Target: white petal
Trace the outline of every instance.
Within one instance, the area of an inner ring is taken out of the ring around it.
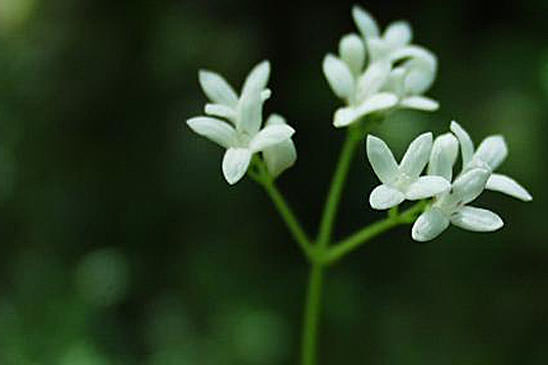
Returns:
[[[412,37],[412,31],[410,26],[407,22],[403,21],[397,21],[389,25],[386,30],[383,37],[385,41],[389,42],[392,47],[399,47],[404,45],[410,42]]]
[[[491,136],[484,139],[479,146],[475,152],[474,157],[486,163],[490,167],[492,171],[496,169],[503,162],[506,157],[508,153],[507,146],[503,137],[499,135]]]
[[[206,104],[204,109],[205,113],[209,115],[226,119],[232,121],[234,121],[236,117],[236,111],[231,107],[221,104],[213,104],[209,103],[207,104]]]
[[[486,189],[500,192],[524,201],[531,201],[532,197],[530,193],[523,187],[517,182],[513,179],[505,175],[497,174],[491,174],[488,180],[486,185]]]
[[[383,184],[387,184],[393,181],[398,176],[398,167],[394,157],[391,151],[384,141],[379,138],[372,135],[368,135],[366,145],[367,155],[370,163],[375,173]]]
[[[432,147],[432,143],[433,137],[431,131],[426,133],[422,134],[412,141],[407,150],[399,166],[400,171],[411,178],[417,178],[423,170],[427,163],[429,158]]]
[[[354,90],[354,79],[348,65],[336,57],[330,54],[329,54],[324,58],[323,65],[323,70],[324,74],[327,79],[329,84],[336,95],[342,99],[346,99],[350,97]]]
[[[404,67],[408,70],[404,82],[404,86],[406,93],[413,95],[418,95],[423,93],[431,87],[435,79],[437,68],[437,60],[429,55],[425,58],[413,58],[405,62]]]
[[[225,105],[231,107],[235,107],[238,101],[238,97],[232,87],[227,83],[225,79],[218,74],[205,70],[201,70],[199,73],[199,82],[204,92],[209,99],[215,103]]]
[[[369,202],[372,208],[379,210],[383,210],[391,208],[398,205],[404,201],[405,197],[403,193],[396,189],[385,185],[379,185],[372,191],[369,198]]]
[[[464,229],[476,232],[491,232],[500,229],[504,224],[501,218],[496,214],[488,210],[469,206],[464,206],[452,215],[450,219],[452,224]]]
[[[293,128],[286,124],[281,125],[272,125],[266,126],[255,135],[251,141],[249,145],[250,150],[254,153],[255,152],[261,151],[266,148],[272,146],[289,139],[296,132]]]
[[[339,54],[341,59],[347,64],[354,75],[360,74],[363,68],[365,60],[365,48],[364,44],[362,40],[358,35],[354,34],[349,34],[342,38],[339,44]]]
[[[388,79],[391,69],[391,64],[387,62],[376,62],[369,65],[363,75],[359,77],[358,81],[357,81],[356,102],[362,102],[378,92],[384,85]]]
[[[296,161],[297,155],[296,149],[292,139],[288,139],[273,146],[263,149],[263,156],[268,170],[270,174],[274,177],[276,177],[289,167],[293,166]]]
[[[451,194],[456,200],[462,204],[466,204],[472,201],[481,194],[484,189],[491,172],[486,169],[480,168],[475,168],[465,172],[456,179],[452,186]]]
[[[272,93],[273,92],[269,89],[263,89],[265,90],[261,91],[261,99],[263,102],[267,100],[271,97]]]
[[[270,62],[265,60],[257,65],[251,70],[246,79],[243,86],[241,94],[245,94],[251,92],[260,92],[265,89],[268,82],[269,77],[270,73]]]
[[[434,141],[430,157],[427,172],[428,170],[428,175],[440,176],[445,178],[446,180],[451,181],[452,179],[453,168],[458,154],[458,141],[454,135],[450,133],[446,133],[437,137]]]
[[[227,123],[218,119],[207,117],[195,117],[187,120],[187,125],[196,133],[203,136],[224,147],[227,148],[231,147],[235,143],[237,136],[235,129]]]
[[[359,6],[355,5],[352,9],[352,15],[355,22],[360,32],[365,38],[372,37],[379,37],[379,29],[377,24],[373,17],[369,13]]]
[[[370,97],[357,107],[354,111],[356,118],[361,118],[366,115],[371,113],[380,111],[388,109],[393,107],[397,104],[398,100],[397,96],[395,94],[387,92],[381,92]]]
[[[250,136],[254,136],[260,129],[262,118],[262,112],[263,102],[260,95],[260,92],[255,92],[251,91],[242,95],[238,107],[237,130],[243,132],[244,132]]]
[[[412,238],[417,241],[422,242],[430,241],[435,238],[445,230],[449,225],[449,221],[447,217],[438,209],[434,207],[431,207],[419,216],[415,222],[412,228]]]
[[[232,185],[239,181],[246,173],[250,163],[252,154],[251,154],[250,150],[243,148],[229,148],[226,152],[223,159],[222,166],[222,170],[225,178],[228,183]]]
[[[344,127],[356,122],[359,118],[355,112],[355,108],[349,107],[344,107],[336,110],[333,120],[333,125],[336,127]]]
[[[383,91],[390,91],[394,93],[400,97],[404,96],[404,79],[406,71],[404,67],[397,67],[392,69],[385,83],[382,88]]]
[[[421,176],[417,181],[413,183],[407,188],[406,193],[406,199],[411,200],[418,200],[427,198],[431,197],[447,192],[451,188],[451,184],[445,178],[438,176]]]
[[[472,141],[469,135],[456,121],[452,121],[450,125],[450,130],[455,134],[459,141],[461,150],[462,158],[463,169],[465,169],[468,164],[472,159],[474,152],[474,146]]]
[[[406,97],[400,101],[399,105],[402,107],[420,110],[427,111],[436,111],[439,107],[439,103],[436,101],[427,97],[421,96],[409,96],[411,97]]]
[[[370,66],[378,62],[385,62],[391,65],[391,55],[394,50],[389,43],[380,38],[367,38],[366,42],[369,58]]]

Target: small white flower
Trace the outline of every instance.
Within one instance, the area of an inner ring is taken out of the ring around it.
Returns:
[[[450,127],[451,131],[456,135],[460,143],[463,167],[463,171],[473,168],[482,163],[486,164],[491,174],[486,184],[486,189],[503,193],[524,201],[532,201],[532,196],[526,189],[513,179],[505,175],[493,173],[502,163],[508,154],[508,149],[505,141],[503,137],[499,135],[489,136],[482,141],[476,151],[474,151],[474,145],[469,135],[457,122],[453,121]]]
[[[282,117],[275,115],[269,117],[265,126],[261,130],[262,120],[262,109],[264,101],[270,97],[271,92],[266,87],[270,72],[270,66],[267,60],[253,68],[244,83],[240,98],[228,83],[218,74],[207,71],[200,71],[199,80],[204,92],[212,103],[205,106],[205,113],[209,115],[192,118],[187,121],[188,126],[195,132],[226,148],[222,164],[222,170],[225,178],[229,184],[234,184],[244,176],[248,168],[253,154],[262,151],[268,170],[275,177],[295,162],[296,152],[291,137],[294,133],[294,129],[287,125]],[[229,123],[217,118],[222,118],[230,122]]]
[[[478,197],[484,189],[490,174],[489,168],[476,167],[466,171],[458,177],[452,185],[450,192],[442,195],[436,198],[434,203],[423,213],[419,217],[415,222],[412,228],[412,238],[417,241],[422,242],[428,241],[434,239],[446,229],[447,229],[450,223],[464,229],[477,232],[489,232],[497,230],[503,226],[503,221],[499,216],[489,210],[468,206],[466,205]]]
[[[432,133],[424,133],[416,138],[409,146],[399,166],[388,146],[381,139],[371,135],[367,136],[367,155],[375,173],[382,183],[371,192],[369,199],[371,207],[375,209],[387,209],[398,205],[405,200],[418,200],[441,194],[449,190],[451,184],[442,176],[420,176],[429,159],[432,146]]]
[[[382,36],[374,19],[362,8],[355,6],[352,11],[353,17],[362,37],[352,34],[344,36],[339,43],[339,56],[328,54],[323,60],[323,71],[334,93],[348,104],[335,112],[333,125],[337,127],[347,126],[372,113],[384,111],[396,107],[432,111],[438,108],[438,102],[421,95],[430,87],[434,80],[438,62],[432,53],[421,47],[410,44],[412,35],[410,26],[405,22],[400,21],[390,24]],[[364,71],[366,53],[369,57],[368,66]],[[395,63],[400,64],[393,69]]]

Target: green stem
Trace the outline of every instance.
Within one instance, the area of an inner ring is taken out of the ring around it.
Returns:
[[[321,294],[323,281],[324,269],[321,264],[313,263],[310,269],[307,295],[304,312],[304,321],[302,333],[302,342],[301,365],[315,365],[317,361],[317,355],[316,348],[317,346],[319,317],[321,309]]]

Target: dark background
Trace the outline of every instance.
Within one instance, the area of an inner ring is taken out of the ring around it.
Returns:
[[[355,30],[350,14],[352,1],[211,1],[1,0],[0,11],[0,363],[7,365],[46,364],[77,365],[135,364],[295,364],[297,359],[307,266],[264,193],[248,179],[230,188],[220,174],[221,148],[191,133],[183,121],[201,113],[205,100],[197,81],[197,69],[205,67],[220,72],[238,88],[249,69],[263,58],[271,59],[273,96],[265,112],[281,112],[297,130],[295,138],[299,155],[297,165],[280,177],[279,184],[310,232],[315,228],[344,132],[331,127],[332,114],[338,103],[320,72],[323,55],[336,51],[339,37]],[[445,132],[453,117],[469,130],[477,144],[487,134],[504,133],[511,153],[501,169],[528,187],[536,200],[527,204],[496,193],[484,194],[476,205],[489,207],[505,218],[505,228],[493,234],[476,234],[452,228],[431,244],[420,245],[411,241],[409,227],[402,227],[364,246],[328,272],[321,340],[321,364],[545,364],[548,360],[548,269],[546,171],[548,100],[548,2],[542,0],[513,2],[433,1],[371,1],[362,4],[383,25],[402,18],[412,22],[416,42],[433,50],[439,58],[439,75],[430,95],[442,102],[438,113],[396,112],[377,132],[400,154],[411,139],[423,131]],[[350,177],[338,219],[337,236],[341,237],[382,216],[367,207],[367,194],[376,183],[361,147]]]

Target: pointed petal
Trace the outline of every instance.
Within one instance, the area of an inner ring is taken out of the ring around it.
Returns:
[[[449,220],[442,212],[442,211],[434,207],[431,207],[419,216],[419,217],[415,222],[412,228],[412,237],[415,241],[422,242],[430,241],[435,238],[445,230],[449,225]]]
[[[456,121],[452,121],[450,125],[450,129],[456,136],[459,141],[462,156],[462,160],[463,170],[465,169],[468,164],[472,159],[474,152],[474,146],[472,141],[469,135]]]
[[[362,102],[378,92],[386,83],[389,77],[391,69],[391,64],[388,62],[376,62],[372,64],[369,64],[364,74],[357,79],[356,102]]]
[[[403,21],[397,21],[389,24],[383,36],[384,40],[388,42],[394,48],[403,46],[407,44],[411,41],[412,37],[412,31],[410,26],[407,22]]]
[[[223,77],[216,73],[205,70],[201,70],[199,73],[199,82],[204,92],[209,99],[215,103],[225,105],[231,107],[235,107],[238,101],[238,97],[233,89],[226,81]]]
[[[452,186],[451,192],[453,197],[462,204],[466,204],[472,201],[479,196],[484,189],[490,174],[489,170],[482,168],[475,168],[465,172],[456,179]]]
[[[493,172],[503,161],[507,157],[508,151],[506,143],[503,137],[499,135],[491,136],[484,139],[479,146],[474,155],[474,157],[486,163]]]
[[[431,197],[447,192],[451,188],[451,184],[445,178],[438,176],[421,176],[417,181],[413,183],[407,188],[406,193],[406,199],[411,200],[418,200],[427,198]]]
[[[524,201],[530,201],[533,199],[530,193],[526,189],[513,179],[505,175],[499,174],[491,174],[488,180],[486,185],[486,189],[500,192]]]
[[[391,151],[384,141],[379,138],[372,135],[368,135],[366,145],[367,155],[370,163],[375,173],[382,183],[386,184],[391,182],[398,176],[398,167],[394,157]]]
[[[433,137],[431,131],[426,133],[422,134],[412,141],[407,150],[399,166],[399,170],[411,178],[417,178],[423,170],[427,163],[429,158],[432,147],[432,143]]]
[[[449,181],[452,181],[453,167],[455,164],[458,152],[458,141],[454,135],[450,133],[446,133],[437,137],[434,141],[430,157],[427,172],[428,170],[428,175],[440,176]]]
[[[237,136],[235,129],[227,123],[218,119],[207,117],[195,117],[187,120],[187,125],[196,133],[207,138],[220,145],[226,148],[231,147],[235,143]]]
[[[272,146],[289,139],[296,132],[293,128],[286,124],[281,125],[270,125],[265,127],[256,134],[251,141],[249,145],[249,149],[254,153],[255,152],[261,151],[266,148]]]
[[[398,99],[396,95],[392,93],[386,92],[382,92],[374,95],[370,97],[364,102],[355,109],[356,118],[360,118],[368,114],[388,109],[397,105]]]
[[[352,9],[352,14],[354,21],[360,32],[364,38],[373,37],[379,37],[379,29],[377,24],[373,17],[366,11],[362,7],[355,5]]]
[[[259,92],[253,92],[251,91],[242,95],[238,107],[237,130],[246,133],[250,136],[254,136],[259,131],[262,120],[262,112],[263,102]]]
[[[456,212],[451,215],[451,223],[459,227],[470,231],[479,232],[491,232],[500,229],[504,224],[501,218],[496,214],[488,210],[469,206],[464,206]]]
[[[253,68],[248,75],[244,83],[241,94],[261,92],[262,90],[266,88],[270,74],[270,65],[269,61],[265,60],[260,63]]]
[[[225,178],[228,183],[232,185],[239,181],[246,173],[250,163],[252,154],[248,149],[242,148],[229,148],[226,152],[223,159],[222,166],[222,170]]]
[[[419,110],[426,111],[436,111],[439,107],[439,103],[436,101],[430,98],[422,96],[409,96],[401,100],[399,104],[401,107]]]
[[[334,92],[339,98],[348,99],[354,91],[354,79],[348,65],[338,58],[330,54],[329,54],[324,58],[323,65],[323,70],[324,74],[327,79],[329,84]]]
[[[387,185],[378,185],[371,193],[369,199],[369,203],[373,209],[382,210],[388,209],[398,205],[404,201],[405,197],[403,193],[398,190]]]
[[[204,108],[205,114],[226,119],[230,121],[234,121],[236,117],[236,111],[232,108],[222,104],[215,104],[207,103]]]
[[[354,34],[348,34],[342,38],[339,44],[339,54],[341,59],[347,64],[354,75],[360,74],[363,68],[365,60],[365,48],[364,44],[362,40],[358,35]]]

